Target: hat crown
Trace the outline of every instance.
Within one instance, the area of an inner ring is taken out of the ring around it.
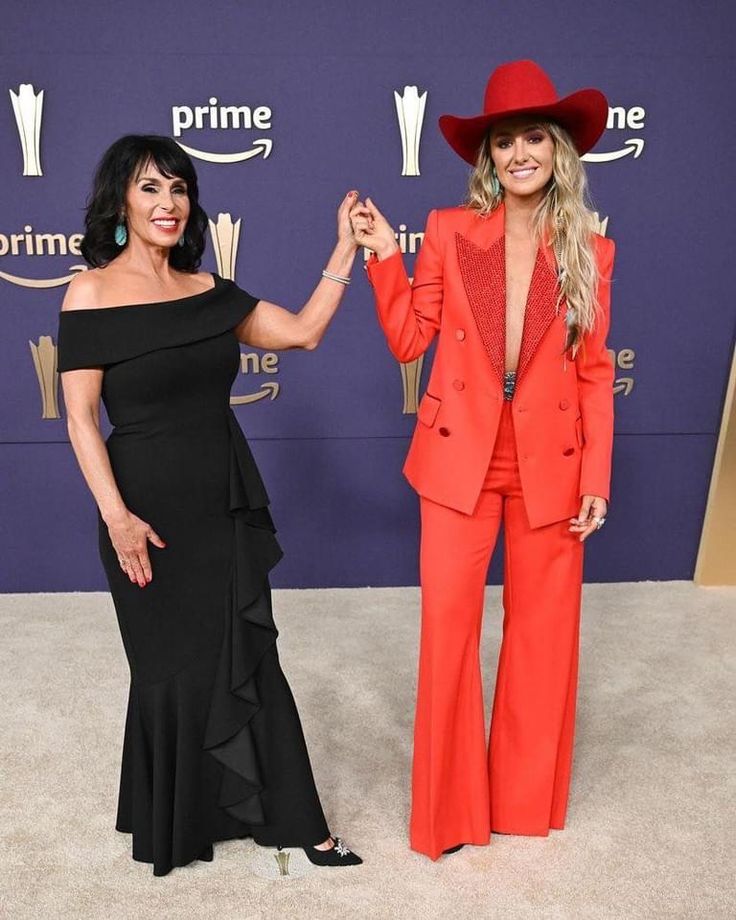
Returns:
[[[484,114],[487,115],[520,109],[526,109],[554,104],[558,101],[558,95],[552,81],[540,66],[531,60],[522,60],[501,65],[494,70],[487,83],[484,99]]]
[[[608,102],[600,90],[592,88],[581,89],[560,99],[551,80],[543,69],[531,59],[502,64],[493,71],[486,85],[483,113],[469,117],[442,115],[439,121],[440,129],[451,147],[471,166],[477,165],[479,152],[487,137],[490,126],[507,118],[519,115],[531,116],[556,123],[568,132],[578,152],[582,156],[592,148],[605,130],[608,116]]]

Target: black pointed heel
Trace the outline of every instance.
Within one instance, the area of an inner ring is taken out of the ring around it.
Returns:
[[[451,847],[447,849],[443,850],[443,855],[448,855],[457,852],[463,848],[465,844],[458,844],[458,845]]]
[[[321,850],[312,846],[303,848],[307,857],[312,864],[323,867],[338,867],[353,866],[362,864],[362,859],[348,848],[340,837],[331,836],[335,846],[327,850]]]

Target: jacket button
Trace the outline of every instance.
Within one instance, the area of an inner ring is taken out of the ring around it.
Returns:
[[[455,333],[456,338],[458,341],[462,341],[466,338],[465,337],[466,334],[464,329],[457,329]]]
[[[453,386],[457,391],[461,391],[464,390],[465,386],[464,382],[461,380],[457,379],[453,381]]]
[[[563,398],[559,403],[559,407],[561,410],[565,410],[569,408],[569,402],[568,400]]]
[[[564,450],[563,453],[564,456],[570,456],[574,454],[575,453],[575,449],[571,447]]]
[[[450,433],[449,429],[445,427],[440,427],[438,430],[440,436],[445,437],[449,437]]]

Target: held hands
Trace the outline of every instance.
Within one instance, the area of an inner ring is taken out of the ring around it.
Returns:
[[[122,569],[133,583],[137,583],[143,589],[152,579],[152,571],[148,551],[148,541],[160,548],[165,548],[165,543],[146,522],[127,510],[123,516],[107,524],[111,541]]]
[[[343,243],[348,243],[357,248],[358,244],[354,237],[350,217],[350,211],[359,201],[359,194],[357,190],[351,190],[345,197],[339,206],[337,214],[337,230],[338,244]]]
[[[357,244],[373,250],[380,260],[387,258],[399,249],[392,227],[388,222],[369,197],[367,197],[365,203],[358,201],[350,212],[350,220],[352,224],[352,232]]]
[[[569,532],[580,534],[579,539],[582,543],[590,534],[599,529],[603,524],[607,510],[607,503],[605,499],[590,495],[583,495],[581,505],[577,518],[570,518]]]

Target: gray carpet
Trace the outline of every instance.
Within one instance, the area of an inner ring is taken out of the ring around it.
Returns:
[[[12,595],[0,596],[1,782],[0,916],[14,920],[25,918],[180,918],[238,920],[371,918],[539,918],[543,920],[735,917],[734,866],[736,815],[733,749],[736,591],[675,582],[585,586],[580,696],[573,785],[567,829],[544,839],[494,836],[489,847],[467,848],[434,864],[407,848],[408,779],[418,623],[418,593],[414,588],[275,592],[282,661],[299,705],[330,827],[365,857],[365,866],[349,870],[314,870],[294,851],[289,877],[278,877],[273,853],[242,840],[216,845],[214,863],[198,863],[156,880],[148,866],[129,859],[129,839],[113,828],[128,673],[109,597],[103,594]],[[489,588],[483,648],[488,707],[491,700],[499,633],[499,590]]]

